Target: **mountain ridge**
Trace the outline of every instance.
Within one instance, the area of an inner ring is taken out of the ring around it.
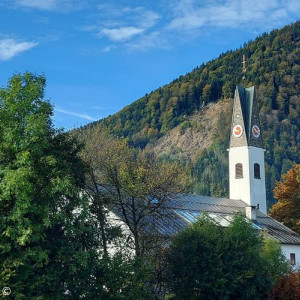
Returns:
[[[223,99],[232,99],[235,87],[242,82],[245,87],[254,85],[257,91],[264,144],[266,151],[266,175],[267,194],[269,206],[274,202],[273,191],[276,182],[293,164],[300,162],[300,43],[300,21],[268,33],[265,33],[236,50],[231,50],[223,53],[217,58],[199,66],[189,73],[176,79],[139,99],[115,114],[92,124],[100,126],[111,134],[121,137],[128,138],[131,144],[139,148],[150,147],[160,153],[159,149],[164,149],[163,154],[164,159],[184,159],[179,146],[174,156],[174,142],[179,136],[178,132],[192,132],[197,126],[191,121],[194,115],[202,116],[211,104],[220,104],[220,111],[216,112],[214,125],[222,134],[218,136],[214,130],[205,130],[201,132],[210,141],[206,147],[201,147],[190,151],[193,174],[197,181],[194,187],[195,192],[213,196],[227,196],[228,192],[227,163],[226,152],[229,142],[230,119],[229,112],[220,115]],[[248,63],[246,76],[244,80],[241,62],[244,54]],[[170,142],[170,150],[162,144],[169,138]],[[201,126],[205,127],[205,123],[200,122]],[[177,136],[170,134],[176,132]]]

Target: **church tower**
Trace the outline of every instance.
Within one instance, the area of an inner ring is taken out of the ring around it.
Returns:
[[[265,177],[264,154],[263,144],[261,135],[257,101],[254,87],[246,88],[237,86],[235,92],[233,109],[229,155],[229,199],[242,200],[250,206],[254,206],[266,214],[266,200]]]

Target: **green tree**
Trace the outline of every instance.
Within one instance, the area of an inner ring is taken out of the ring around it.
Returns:
[[[228,228],[223,228],[215,224],[206,217],[202,218],[196,223],[177,235],[174,239],[169,251],[168,256],[169,265],[167,273],[169,288],[174,295],[173,299],[267,299],[269,293],[272,288],[272,282],[266,262],[266,258],[261,254],[263,251],[263,237],[257,230],[253,229],[250,223],[242,216],[238,215],[234,219]]]
[[[116,238],[121,236],[120,228],[117,226],[113,226],[108,220],[108,212],[109,199],[105,195],[103,187],[104,187],[102,180],[104,180],[100,168],[105,162],[110,160],[110,154],[108,148],[112,146],[114,147],[116,143],[114,139],[105,132],[98,126],[94,127],[90,127],[87,129],[74,132],[77,139],[84,145],[80,154],[87,166],[86,176],[86,180],[84,188],[85,193],[88,195],[90,201],[89,210],[98,230],[96,232],[99,248],[103,249],[104,256],[108,256],[109,244],[111,244]]]
[[[264,245],[262,255],[264,257],[266,261],[269,274],[269,276],[271,276],[273,283],[273,285],[276,285],[279,280],[280,280],[292,272],[292,268],[291,265],[282,252],[281,249],[280,245],[276,240],[265,237],[264,240]]]
[[[202,94],[202,99],[204,103],[206,103],[210,102],[212,93],[211,88],[211,84],[206,84],[203,89]]]
[[[90,210],[99,229],[99,246],[104,248],[103,262],[105,266],[114,265],[114,270],[109,271],[105,285],[110,296],[117,295],[122,299],[140,298],[146,299],[151,287],[152,294],[160,293],[161,289],[159,274],[163,267],[158,251],[161,246],[161,238],[158,234],[157,227],[160,222],[167,218],[165,207],[171,199],[178,197],[177,193],[184,191],[188,181],[187,170],[178,163],[169,163],[157,160],[153,154],[148,152],[140,152],[129,146],[126,140],[112,137],[100,126],[96,126],[73,133],[85,144],[81,154],[88,166],[85,190],[90,199]],[[119,224],[126,224],[129,230],[121,231],[120,226],[111,224],[110,220],[118,218]],[[108,255],[111,248],[115,255]],[[116,213],[112,217],[111,212]],[[137,295],[143,293],[138,297],[132,295]]]
[[[96,147],[90,142],[86,145],[91,145],[90,150],[86,147],[84,151],[86,157],[90,157],[91,160],[89,165],[93,165],[92,180],[92,185],[97,194],[93,202],[101,205],[93,207],[96,215],[100,216],[108,209],[114,211],[121,222],[125,222],[128,228],[130,233],[128,237],[128,246],[132,248],[137,257],[141,257],[157,243],[157,220],[165,217],[164,208],[168,202],[178,196],[178,193],[185,191],[188,186],[188,170],[178,163],[159,162],[153,153],[147,152],[140,152],[129,146],[126,140],[122,139],[114,139],[103,132],[97,134],[98,142]],[[107,223],[105,220],[102,225],[107,228]]]
[[[235,85],[230,81],[226,81],[223,86],[222,89],[222,94],[223,98],[227,98],[231,99],[233,97]]]
[[[7,286],[11,287],[13,299],[79,299],[84,293],[88,293],[91,281],[90,272],[90,266],[96,262],[95,250],[89,218],[86,199],[80,196],[80,192],[84,185],[84,173],[85,167],[79,156],[80,148],[74,139],[65,134],[54,129],[51,121],[52,107],[49,102],[43,100],[44,95],[45,77],[26,73],[22,75],[15,75],[9,80],[7,88],[0,90],[0,246],[0,287]]]

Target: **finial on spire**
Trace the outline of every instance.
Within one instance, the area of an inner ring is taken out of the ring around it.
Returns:
[[[246,66],[246,61],[247,63],[246,59],[245,54],[243,54],[242,65],[242,70],[244,74],[243,77],[244,80],[245,78],[245,74],[247,69]]]

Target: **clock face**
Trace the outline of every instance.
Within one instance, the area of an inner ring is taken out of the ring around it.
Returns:
[[[234,136],[239,138],[240,137],[242,136],[243,132],[243,127],[240,125],[235,125],[233,129],[233,134]]]
[[[252,133],[255,138],[258,138],[260,135],[260,129],[257,125],[253,125],[252,129]]]

